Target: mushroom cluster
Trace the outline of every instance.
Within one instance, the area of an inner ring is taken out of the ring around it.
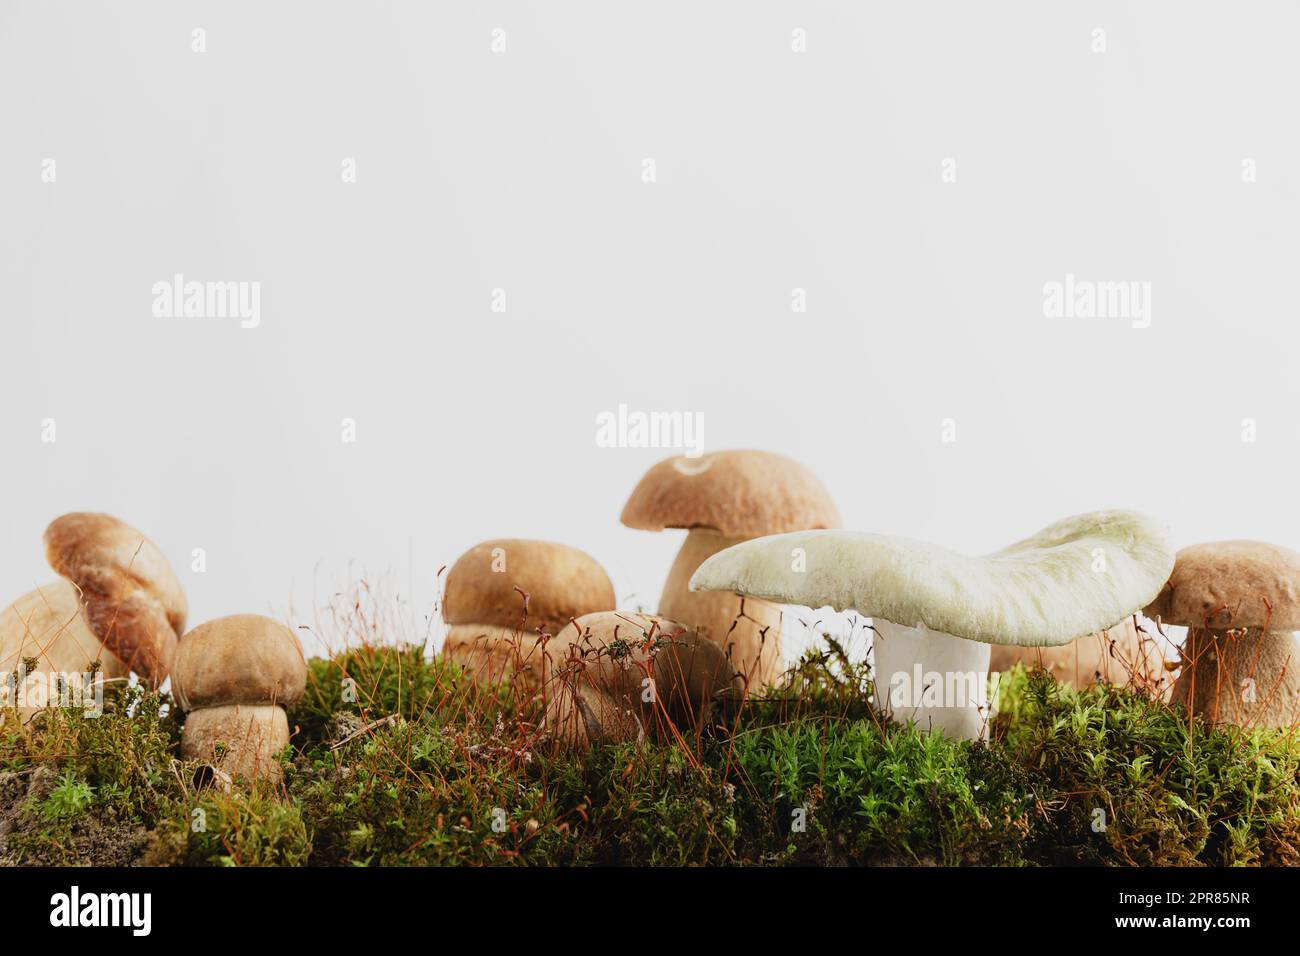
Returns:
[[[479,682],[512,681],[525,698],[539,698],[550,735],[573,749],[649,736],[697,733],[782,673],[781,617],[784,604],[857,612],[872,621],[875,702],[884,715],[956,738],[979,739],[988,732],[990,676],[1020,661],[1043,664],[1060,680],[1083,684],[1137,671],[1153,687],[1164,664],[1138,630],[1136,614],[1189,629],[1171,700],[1212,724],[1291,728],[1300,720],[1300,552],[1256,541],[1209,542],[1172,554],[1161,526],[1135,511],[1100,511],[1068,518],[990,555],[972,557],[906,538],[834,530],[840,517],[826,489],[808,469],[783,456],[757,451],[729,451],[660,461],[640,480],[623,509],[622,524],[645,530],[683,529],[687,532],[654,614],[617,611],[614,587],[602,566],[586,552],[555,542],[506,538],[484,541],[465,552],[448,572],[441,612],[448,629],[442,653]],[[21,597],[0,614],[0,674],[94,672],[113,679],[134,673],[155,689],[169,677],[184,723],[181,752],[227,777],[277,780],[290,733],[286,708],[304,695],[308,667],[294,631],[266,617],[244,614],[218,618],[185,632],[186,598],[164,554],[140,532],[108,514],[73,513],[54,520],[45,531],[46,557],[61,579]],[[19,704],[24,718],[42,705]]]
[[[107,514],[71,513],[54,520],[44,532],[46,558],[61,579],[31,591],[0,613],[0,673],[59,675],[94,672],[106,679],[124,678],[133,672],[154,689],[166,680],[187,615],[187,601],[175,573],[157,546],[133,527]],[[30,702],[15,707],[24,720],[42,707]]]
[[[593,612],[614,610],[616,603],[613,585],[601,565],[583,551],[555,542],[515,539],[495,539],[478,544],[461,556],[448,572],[442,603],[443,619],[449,626],[443,649],[444,657],[461,665],[474,679],[489,683],[514,678],[518,689],[530,696],[543,688],[548,679],[548,641],[574,619]]]
[[[752,596],[743,599],[730,594],[693,592],[687,585],[698,567],[711,556],[742,541],[787,532],[838,527],[840,516],[826,488],[807,468],[784,456],[758,450],[720,451],[695,458],[675,457],[655,464],[634,489],[622,512],[622,524],[644,530],[686,529],[688,534],[670,571],[658,607],[659,614],[687,625],[724,649],[752,692],[774,682],[783,670],[780,605]]]

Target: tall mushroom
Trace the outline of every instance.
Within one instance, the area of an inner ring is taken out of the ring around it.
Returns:
[[[276,756],[289,743],[289,731],[285,706],[300,700],[305,690],[307,668],[299,640],[286,626],[260,615],[243,614],[224,617],[204,623],[185,634],[180,641],[172,673],[172,689],[179,705],[187,714],[181,741],[183,757],[205,760],[231,776],[279,780],[282,771]]]
[[[593,745],[641,739],[648,727],[688,735],[700,731],[714,715],[743,699],[745,684],[719,646],[676,622],[642,614],[613,611],[584,615],[557,633],[552,648],[556,685],[548,701],[547,727],[564,746],[584,750]]]
[[[476,545],[460,557],[448,572],[442,605],[443,619],[450,627],[441,653],[462,666],[477,680],[489,683],[517,676],[521,692],[535,694],[546,682],[546,644],[541,635],[554,635],[575,618],[593,612],[614,609],[616,601],[612,583],[601,565],[582,550],[554,542],[517,539],[495,539]]]
[[[49,675],[86,673],[96,669],[106,679],[123,678],[133,671],[153,689],[166,679],[187,614],[187,601],[176,575],[158,547],[135,528],[109,515],[72,512],[55,520],[46,529],[44,538],[47,560],[62,579],[26,594],[0,613],[0,673],[24,672],[27,660],[36,659],[36,670]],[[18,706],[19,714],[26,719],[40,706]]]
[[[769,452],[741,450],[710,453],[694,459],[681,456],[659,462],[650,469],[634,489],[620,517],[625,526],[644,530],[687,529],[688,535],[672,567],[659,602],[658,613],[686,625],[726,649],[751,692],[777,680],[783,669],[780,606],[754,597],[742,600],[730,594],[692,593],[687,585],[696,569],[709,557],[744,540],[778,533],[838,527],[840,516],[825,487],[809,470],[789,458]]]
[[[992,643],[1025,646],[1061,645],[1111,626],[1137,611],[1159,591],[1174,561],[1160,528],[1144,516],[1127,511],[1105,511],[1065,519],[1024,540],[984,557],[967,557],[930,544],[883,535],[830,531],[814,531],[774,536],[734,546],[703,563],[691,580],[693,590],[723,590],[789,603],[856,611],[871,618],[877,635],[874,646],[877,705],[896,718],[958,738],[978,739],[986,734],[989,715],[985,693]]]
[[[1292,727],[1300,717],[1300,646],[1293,631],[1300,629],[1300,554],[1283,547],[1255,541],[1239,540],[1193,545],[1179,551],[1168,583],[1146,609],[1147,616],[1166,624],[1189,627],[1182,650],[1183,664],[1171,698],[1212,724],[1273,728]]]

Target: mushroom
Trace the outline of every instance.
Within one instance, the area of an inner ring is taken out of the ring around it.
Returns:
[[[86,675],[95,670],[105,679],[124,678],[133,671],[153,689],[166,679],[187,614],[187,601],[177,577],[159,548],[135,528],[107,514],[71,513],[54,520],[44,533],[47,560],[62,579],[24,595],[0,614],[0,673],[27,672],[26,661],[37,661],[33,673]],[[41,708],[25,704],[16,708],[24,719]]]
[[[546,682],[544,635],[553,635],[575,618],[591,612],[612,610],[616,604],[613,586],[602,566],[582,550],[554,542],[516,539],[495,539],[478,544],[460,557],[448,572],[442,605],[443,619],[450,627],[443,646],[443,656],[461,665],[475,680],[490,683],[517,675],[521,692],[534,695]]]
[[[1033,666],[1040,666],[1061,683],[1083,688],[1098,682],[1149,688],[1155,687],[1165,678],[1164,658],[1137,628],[1134,618],[1128,617],[1110,629],[1082,637],[1070,644],[1053,647],[1017,647],[1009,645],[993,645],[989,670],[994,673],[1009,671],[1017,663]]]
[[[1210,723],[1269,728],[1292,727],[1300,716],[1300,649],[1294,631],[1300,628],[1300,554],[1283,547],[1255,541],[1239,540],[1198,544],[1180,550],[1168,583],[1145,610],[1146,615],[1160,622],[1189,628],[1182,650],[1183,666],[1174,686],[1171,701],[1184,706]]]
[[[556,685],[548,703],[547,725],[553,735],[567,748],[586,749],[593,745],[642,739],[647,727],[680,733],[683,727],[697,732],[716,714],[744,698],[744,682],[720,647],[679,623],[659,617],[628,612],[610,611],[584,615],[557,633],[552,646]]]
[[[898,718],[958,738],[979,739],[987,734],[986,694],[991,644],[1059,646],[1116,624],[1139,609],[1159,591],[1174,561],[1159,527],[1139,513],[1104,511],[1064,519],[1027,539],[984,557],[967,557],[930,544],[885,535],[832,531],[813,531],[773,536],[737,545],[710,558],[694,573],[691,589],[729,591],[781,602],[856,611],[872,619],[877,636],[874,643],[876,706]],[[791,562],[797,548],[804,562]]]
[[[289,728],[284,706],[300,700],[305,690],[307,668],[299,641],[286,626],[261,615],[241,614],[214,619],[195,628],[181,638],[172,672],[172,690],[180,707],[187,712],[181,743],[183,757],[202,760],[233,777],[279,781],[282,772],[276,756],[289,743]]]
[[[675,457],[657,463],[642,478],[625,505],[620,521],[626,526],[643,530],[688,529],[687,537],[671,569],[658,605],[658,614],[683,623],[728,650],[733,663],[744,676],[751,692],[775,681],[784,668],[781,646],[781,606],[753,597],[743,600],[733,595],[692,593],[687,584],[699,565],[713,555],[740,542],[765,535],[839,526],[840,517],[828,491],[810,471],[787,457],[764,451],[718,451],[697,458]]]

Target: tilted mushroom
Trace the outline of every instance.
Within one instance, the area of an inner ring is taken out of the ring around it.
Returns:
[[[733,663],[746,678],[751,693],[776,680],[783,671],[780,605],[752,597],[743,600],[731,594],[692,593],[687,584],[698,567],[712,555],[745,540],[778,533],[838,527],[840,516],[825,487],[809,470],[789,458],[769,452],[740,450],[710,453],[697,458],[675,457],[659,462],[648,471],[631,494],[620,517],[624,525],[643,530],[688,529],[688,535],[673,564],[659,602],[657,613],[686,625],[728,650]]]
[[[285,626],[267,617],[244,614],[224,617],[204,623],[185,634],[180,641],[172,673],[172,692],[187,715],[182,734],[182,756],[202,760],[232,776],[278,780],[282,772],[276,756],[290,742],[285,706],[300,700],[305,690],[307,668],[298,638]]]
[[[546,682],[544,634],[555,635],[573,619],[595,611],[612,610],[616,604],[613,586],[601,565],[580,549],[553,542],[517,539],[495,539],[478,544],[461,556],[448,572],[442,605],[443,620],[449,625],[442,654],[459,664],[478,680],[490,683],[518,675],[520,691],[535,694]]]
[[[1189,627],[1182,650],[1183,666],[1173,689],[1172,702],[1189,708],[1210,723],[1272,728],[1291,727],[1300,719],[1300,647],[1293,632],[1300,628],[1300,554],[1287,548],[1255,541],[1238,540],[1194,545],[1180,550],[1168,582],[1144,613],[1165,624]]]
[[[1061,683],[1083,688],[1099,681],[1124,686],[1155,688],[1165,677],[1164,658],[1159,648],[1139,631],[1133,618],[1129,617],[1110,629],[1082,637],[1069,644],[1052,647],[1018,647],[1010,645],[993,645],[989,669],[995,673],[1008,671],[1017,663],[1033,666],[1040,666]]]
[[[687,735],[699,731],[718,712],[744,699],[744,681],[718,646],[678,623],[659,617],[611,610],[582,616],[560,631],[552,643],[555,685],[548,702],[547,727],[563,745],[582,750],[593,745],[641,739],[648,727]]]
[[[177,577],[157,546],[132,526],[106,514],[70,513],[55,520],[46,529],[44,538],[47,560],[62,579],[28,593],[0,613],[0,675],[23,671],[27,660],[36,659],[36,670],[50,675],[86,673],[95,668],[106,679],[123,678],[133,671],[153,689],[166,679],[187,614],[187,601]],[[40,709],[39,705],[17,707],[24,718]]]
[[[985,557],[967,557],[930,544],[876,534],[823,531],[779,535],[737,545],[708,559],[690,580],[692,589],[728,591],[788,603],[856,611],[873,620],[877,705],[896,718],[958,738],[978,739],[987,733],[986,685],[992,644],[1058,646],[1114,625],[1146,604],[1160,590],[1174,561],[1160,528],[1143,515],[1124,511],[1105,511],[1065,519],[1026,539]]]

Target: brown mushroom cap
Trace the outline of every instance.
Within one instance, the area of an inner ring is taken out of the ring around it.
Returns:
[[[1237,540],[1194,545],[1179,551],[1169,581],[1143,613],[1168,624],[1216,630],[1255,628],[1283,631],[1300,629],[1300,554],[1283,547],[1255,541]]]
[[[559,682],[548,705],[547,723],[562,742],[584,748],[594,743],[637,739],[664,715],[680,725],[697,725],[707,720],[715,707],[725,708],[744,699],[744,680],[719,646],[680,623],[652,615],[617,611],[588,614],[571,623],[554,638],[550,662]],[[654,694],[648,699],[646,678],[653,679]]]
[[[808,469],[788,457],[764,451],[741,450],[716,452],[693,458],[678,456],[657,463],[642,478],[627,501],[620,519],[625,526],[658,532],[668,528],[708,528],[730,537],[752,537],[802,530],[838,527],[841,518],[826,488]]]
[[[186,634],[180,641],[172,671],[173,693],[184,710],[234,704],[290,704],[300,699],[305,691],[307,668],[298,639],[287,627],[267,617],[244,614],[219,618],[200,625]]]
[[[44,537],[47,560],[56,571],[79,589],[88,625],[110,652],[155,687],[166,678],[186,619],[187,604],[181,585],[162,552],[138,530],[107,514],[71,513],[58,518],[47,527]]]
[[[580,549],[552,542],[517,539],[495,539],[478,544],[461,556],[448,572],[442,610],[446,624],[475,624],[555,633],[576,617],[595,611],[611,610],[617,605],[612,583],[601,565]],[[524,593],[528,595],[526,618]]]
[[[662,617],[632,612],[610,611],[589,614],[577,619],[557,634],[552,651],[553,667],[559,668],[576,656],[590,660],[585,675],[607,693],[638,692],[641,688],[641,677],[654,676],[668,708],[686,702],[736,702],[744,698],[744,682],[721,647],[685,625]],[[636,666],[643,663],[651,665],[650,673]]]

